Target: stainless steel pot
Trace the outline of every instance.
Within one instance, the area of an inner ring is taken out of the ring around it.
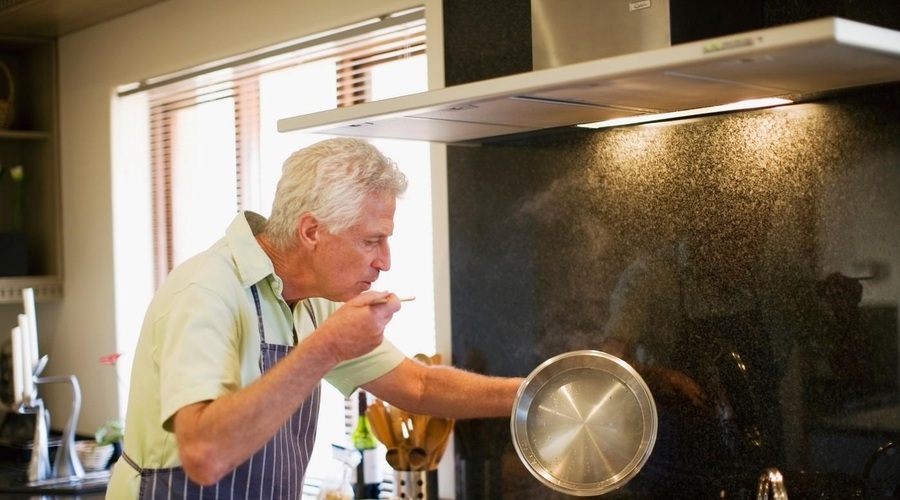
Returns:
[[[622,486],[638,473],[650,455],[656,438],[658,418],[655,403],[645,382],[628,363],[607,353],[584,349],[559,355],[542,363],[525,380],[518,390],[511,420],[511,430],[514,446],[521,461],[537,479],[550,488],[573,496],[591,496],[606,493]]]

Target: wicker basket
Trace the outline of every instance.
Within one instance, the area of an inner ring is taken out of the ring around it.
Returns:
[[[75,451],[85,471],[95,471],[104,470],[112,456],[114,449],[113,444],[107,444],[101,445],[91,440],[75,441]]]
[[[12,125],[14,118],[14,102],[15,88],[13,79],[9,68],[0,60],[0,69],[2,69],[3,75],[8,83],[8,97],[5,99],[0,98],[0,129],[7,129]]]

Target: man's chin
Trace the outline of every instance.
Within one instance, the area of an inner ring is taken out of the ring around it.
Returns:
[[[366,286],[366,287],[345,292],[346,293],[336,294],[332,297],[325,297],[325,298],[334,302],[346,302],[353,299],[357,297],[361,294],[369,290],[370,286]]]

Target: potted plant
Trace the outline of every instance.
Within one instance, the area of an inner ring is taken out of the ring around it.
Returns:
[[[105,470],[118,459],[121,454],[121,444],[123,437],[123,426],[119,420],[111,419],[98,427],[93,440],[80,440],[75,443],[76,452],[85,470],[92,471]]]
[[[106,421],[103,425],[99,426],[95,434],[95,441],[100,445],[121,445],[124,435],[122,422],[114,418]]]

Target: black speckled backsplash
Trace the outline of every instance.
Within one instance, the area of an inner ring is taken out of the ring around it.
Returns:
[[[741,343],[745,359],[759,370],[759,395],[780,412],[771,418],[771,457],[746,465],[728,459],[728,450],[700,442],[690,450],[739,468],[720,471],[732,483],[754,478],[762,463],[792,470],[861,474],[866,460],[878,445],[900,432],[898,419],[852,427],[853,411],[897,407],[897,266],[900,262],[900,126],[894,118],[900,108],[900,86],[892,86],[824,102],[657,125],[563,135],[512,145],[450,148],[450,223],[454,363],[471,369],[504,375],[526,375],[546,358],[575,349],[600,349],[610,352],[609,338],[627,338],[634,350],[617,353],[639,365],[688,373],[707,391],[722,390],[713,360],[725,349],[708,347],[719,342]],[[464,476],[475,482],[488,463],[487,486],[495,498],[530,498],[551,494],[517,464],[506,422],[465,422],[459,427],[460,459],[480,464]],[[661,419],[685,402],[658,396]],[[709,498],[731,483],[702,480]],[[849,304],[823,295],[828,291],[851,295]],[[665,381],[655,385],[645,373],[652,390],[666,393]],[[706,498],[693,489],[683,497]],[[636,498],[658,498],[644,491]],[[708,355],[707,366],[695,361]],[[863,296],[851,299],[858,286]],[[832,272],[851,279],[842,282]]]
[[[453,342],[454,364],[490,374],[523,376],[552,355],[579,349],[603,349],[632,362],[653,390],[661,420],[657,444],[642,473],[620,490],[603,498],[756,498],[756,481],[764,466],[783,470],[790,498],[894,498],[900,491],[900,467],[895,450],[877,454],[880,445],[900,439],[900,389],[898,385],[898,309],[900,282],[900,85],[893,84],[841,94],[818,102],[653,125],[597,131],[578,130],[476,147],[448,147]],[[500,419],[457,423],[457,498],[567,498],[536,481],[519,461],[511,442],[508,420]],[[767,8],[767,21],[777,24],[834,14],[888,26],[900,26],[898,3],[848,2],[783,2]],[[747,376],[736,381],[730,360],[737,353]]]

